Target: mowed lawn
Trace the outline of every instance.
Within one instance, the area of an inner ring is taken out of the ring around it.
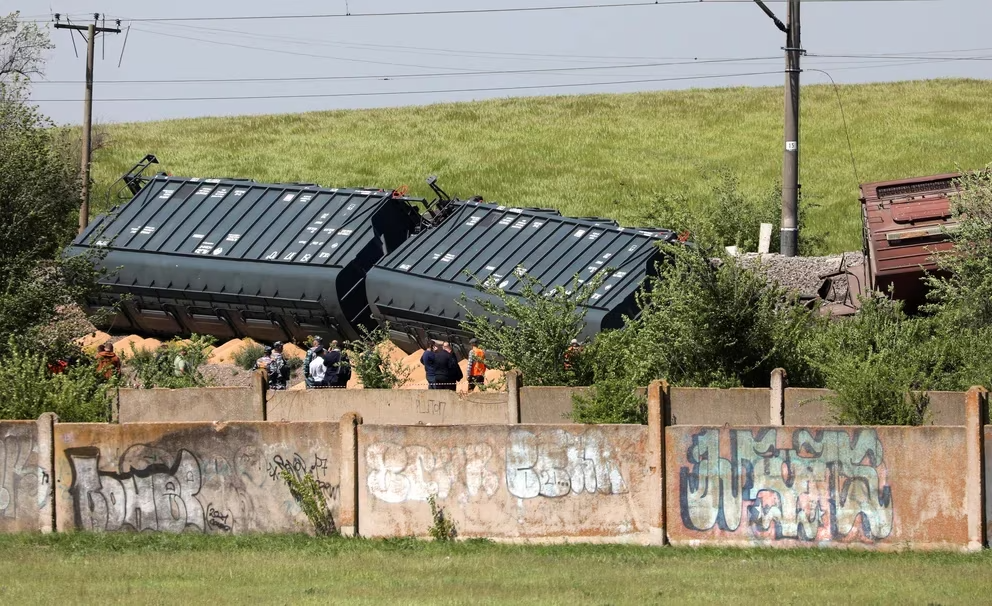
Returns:
[[[596,604],[695,603],[988,604],[992,591],[992,554],[916,553],[887,554],[830,550],[704,550],[593,545],[515,546],[479,542],[435,544],[411,540],[380,541],[337,539],[318,540],[302,536],[262,537],[228,537],[72,534],[51,536],[32,535],[0,537],[0,604],[234,604],[417,603]]]
[[[157,155],[164,169],[177,175],[203,177],[242,177],[265,181],[313,182],[328,186],[397,188],[406,183],[415,195],[429,195],[423,178],[435,173],[448,193],[464,198],[477,194],[511,206],[552,207],[572,216],[607,216],[632,227],[643,223],[658,196],[686,195],[691,205],[706,200],[719,170],[736,174],[745,193],[761,196],[781,181],[783,96],[781,87],[708,89],[647,93],[518,98],[400,108],[198,119],[107,125],[108,146],[95,154],[94,210],[106,209],[106,187],[148,152]],[[934,80],[838,87],[861,182],[926,175],[960,168],[977,169],[992,161],[992,80]],[[804,198],[812,206],[809,229],[826,237],[823,253],[861,249],[861,226],[857,184],[837,94],[831,86],[811,85],[802,87],[801,181]],[[810,72],[805,82],[817,82],[818,75]]]

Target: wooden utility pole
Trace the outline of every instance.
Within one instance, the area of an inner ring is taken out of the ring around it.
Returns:
[[[86,31],[85,37],[87,44],[85,92],[84,101],[84,111],[82,131],[81,166],[82,177],[81,198],[81,203],[79,215],[79,232],[82,233],[88,225],[89,209],[91,154],[91,133],[93,80],[95,49],[95,38],[98,33],[121,33],[119,20],[116,28],[98,27],[96,24],[99,19],[99,14],[94,14],[94,23],[85,26],[59,22],[59,14],[55,14],[55,28],[72,30],[80,32]]]
[[[791,257],[798,255],[799,230],[798,225],[799,171],[799,129],[800,107],[800,58],[802,54],[800,35],[800,0],[789,0],[787,24],[781,22],[761,0],[753,1],[772,19],[779,30],[786,34],[785,58],[786,62],[784,133],[783,180],[782,187],[782,208],[780,234],[780,254]]]

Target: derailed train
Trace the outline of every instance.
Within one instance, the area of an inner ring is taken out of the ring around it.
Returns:
[[[464,347],[469,336],[460,326],[466,313],[459,303],[465,294],[469,308],[481,313],[476,281],[488,281],[509,294],[518,294],[524,272],[548,287],[568,286],[576,275],[584,281],[604,271],[610,272],[586,303],[585,337],[622,325],[624,316],[637,316],[635,292],[662,255],[656,243],[677,241],[677,235],[668,229],[624,228],[606,219],[563,217],[555,210],[501,206],[477,199],[450,199],[432,178],[428,180],[438,197],[432,202],[384,189],[338,189],[298,183],[264,184],[249,180],[183,178],[160,174],[148,178],[142,173],[157,160],[149,155],[122,178],[133,198],[98,218],[75,240],[68,254],[82,254],[99,248],[108,276],[105,290],[89,303],[90,309],[116,308],[109,329],[166,337],[200,333],[222,338],[249,337],[261,341],[301,341],[313,333],[341,340],[357,339],[361,328],[388,322],[393,342],[410,354],[434,338]]]

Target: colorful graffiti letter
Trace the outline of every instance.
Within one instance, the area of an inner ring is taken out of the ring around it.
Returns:
[[[760,431],[705,429],[696,434],[687,453],[687,464],[680,471],[681,518],[686,528],[701,531],[720,531],[756,539],[815,541],[857,541],[859,536],[851,533],[858,529],[863,540],[874,541],[888,537],[892,530],[893,511],[890,488],[884,480],[883,448],[874,430],[819,430],[797,429],[792,435],[792,449],[778,448],[776,429]],[[729,438],[728,458],[720,457],[721,431]]]

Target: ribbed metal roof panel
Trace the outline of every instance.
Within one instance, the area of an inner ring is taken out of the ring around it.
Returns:
[[[658,241],[673,241],[676,235],[669,230],[645,230],[619,227],[606,220],[568,218],[558,214],[478,202],[456,202],[457,207],[445,221],[433,229],[413,238],[379,261],[370,273],[366,286],[377,319],[401,325],[407,320],[420,326],[434,325],[450,336],[460,320],[462,311],[455,301],[463,293],[471,298],[480,295],[475,287],[478,281],[491,283],[509,294],[519,295],[524,273],[535,278],[546,287],[570,286],[575,275],[583,283],[609,268],[609,274],[587,302],[586,307],[597,312],[586,317],[590,324],[608,323],[622,313],[633,313],[634,294],[659,257]],[[591,334],[609,326],[590,326]]]

